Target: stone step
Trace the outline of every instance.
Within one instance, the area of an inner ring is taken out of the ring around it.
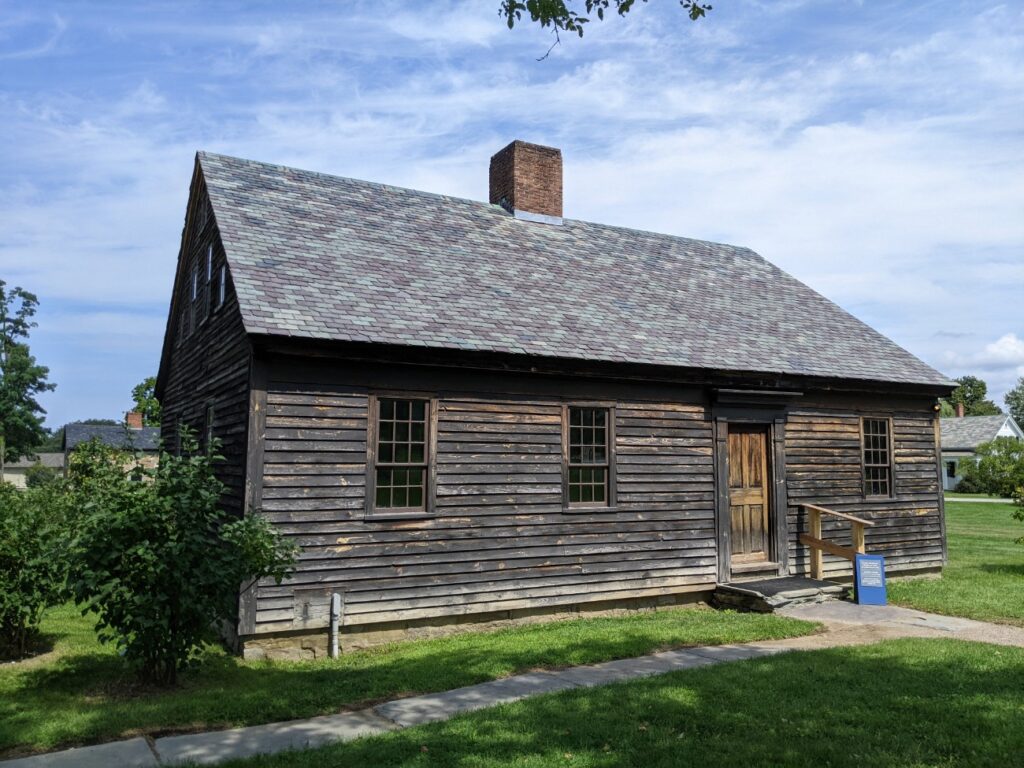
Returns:
[[[801,577],[774,577],[718,584],[712,598],[713,604],[717,607],[768,613],[785,606],[803,603],[814,603],[847,597],[851,587],[837,583]]]

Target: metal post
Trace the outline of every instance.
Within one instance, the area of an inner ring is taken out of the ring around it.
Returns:
[[[332,593],[330,607],[330,658],[337,658],[339,654],[339,627],[341,611],[341,595],[337,593]]]

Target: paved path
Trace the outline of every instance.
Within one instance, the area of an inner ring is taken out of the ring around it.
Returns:
[[[945,501],[948,502],[984,503],[1003,504],[1014,504],[1013,500],[1008,498],[973,498],[951,497],[946,496]]]
[[[1024,647],[1024,629],[926,613],[893,606],[861,606],[841,601],[785,607],[780,614],[824,623],[826,632],[783,640],[684,649],[560,670],[530,673],[454,690],[396,700],[362,711],[228,730],[166,737],[150,742],[140,738],[34,756],[0,763],[0,768],[156,768],[189,762],[202,765],[288,750],[311,748],[447,719],[457,714],[561,690],[595,686],[732,661],[761,657],[793,650],[810,650],[871,643],[897,637],[948,637]]]

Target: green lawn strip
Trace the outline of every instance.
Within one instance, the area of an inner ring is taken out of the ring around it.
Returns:
[[[1013,506],[1008,504],[983,504],[964,502],[948,502],[946,507],[949,562],[940,579],[894,580],[888,586],[891,602],[926,611],[975,619],[1024,626],[1024,545],[1016,544],[1015,540],[1024,534],[1024,524],[1012,518]]]
[[[173,690],[138,689],[120,657],[94,640],[90,622],[69,605],[49,612],[42,627],[55,643],[52,652],[31,660],[0,666],[0,757],[146,734],[162,734],[264,723],[336,712],[411,694],[447,690],[534,669],[563,667],[642,655],[666,648],[748,642],[813,633],[818,625],[772,616],[686,608],[637,613],[620,617],[585,618],[521,626],[491,633],[477,633],[399,644],[347,654],[338,659],[303,662],[246,662],[212,647],[206,652],[203,665]]]
[[[1024,751],[1024,650],[958,641],[906,639],[864,646],[782,654],[774,657],[718,665],[599,688],[566,691],[464,715],[451,720],[321,749],[226,763],[224,768],[318,768],[359,766],[533,768],[560,766],[725,767],[914,766],[1018,766]]]

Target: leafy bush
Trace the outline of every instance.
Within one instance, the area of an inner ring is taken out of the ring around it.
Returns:
[[[100,641],[117,643],[128,659],[136,663],[144,680],[170,685],[205,641],[216,640],[216,627],[236,617],[239,586],[248,579],[270,576],[280,582],[294,561],[294,548],[278,535],[264,518],[252,515],[237,520],[219,508],[223,487],[212,471],[217,458],[199,452],[194,438],[184,435],[182,455],[162,454],[156,470],[140,469],[131,458],[97,445],[76,453],[70,479],[83,503],[83,523],[73,551],[75,570],[71,586],[83,610],[97,612]]]
[[[58,482],[39,488],[19,490],[7,483],[0,483],[0,657],[16,657],[24,654],[45,608],[61,601],[67,572],[67,548],[70,531],[70,509],[66,495]]]
[[[32,488],[39,488],[57,483],[61,479],[61,475],[56,469],[49,467],[37,462],[26,469],[25,478],[27,487]]]
[[[957,490],[974,493],[984,493],[1006,497],[1012,496],[1016,488],[1024,485],[1024,442],[1008,437],[1001,437],[977,447],[975,456],[965,459],[961,464],[963,479]]]

